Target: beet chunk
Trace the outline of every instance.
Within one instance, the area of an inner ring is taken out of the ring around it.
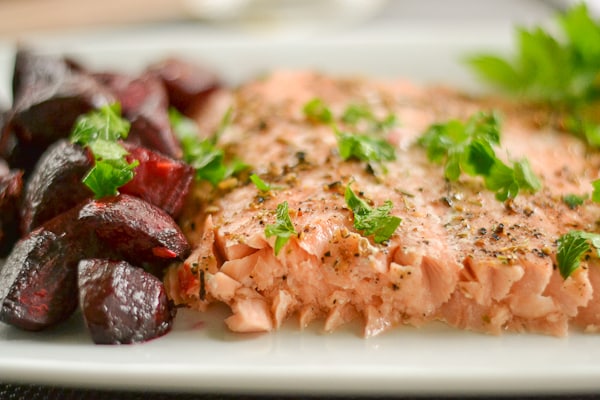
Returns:
[[[135,168],[135,174],[132,180],[119,189],[120,192],[138,197],[162,209],[175,218],[180,214],[186,197],[192,185],[195,173],[191,166],[181,161],[170,158],[158,153],[142,147],[125,144],[125,148],[130,153],[127,157],[128,163],[138,159],[140,164]]]
[[[14,101],[13,108],[9,112],[9,120],[6,128],[14,132],[18,140],[17,149],[18,156],[13,159],[21,164],[10,164],[31,170],[36,160],[49,145],[57,140],[68,136],[76,119],[82,114],[106,104],[114,102],[115,98],[110,91],[99,83],[90,75],[74,68],[65,59],[39,55],[20,49],[17,53],[13,81]]]
[[[0,271],[0,319],[4,322],[25,330],[37,331],[56,324],[68,318],[76,308],[77,304],[76,269],[77,263],[82,255],[82,249],[70,240],[69,236],[61,232],[55,232],[51,229],[38,229],[17,243]]]
[[[117,252],[122,258],[138,265],[145,263],[150,267],[160,267],[165,266],[176,260],[183,260],[190,253],[190,246],[182,232],[174,220],[162,210],[138,198],[123,194],[118,196],[104,198],[99,200],[90,200],[78,208],[77,228],[83,236],[86,232],[92,232],[92,239]]]
[[[168,332],[171,328],[175,309],[168,300],[163,284],[159,279],[141,269],[123,261],[119,262],[102,259],[86,259],[79,262],[78,273],[79,301],[87,327],[94,342],[98,344],[128,344],[142,342],[161,336]]]
[[[185,114],[189,107],[204,100],[214,91],[222,86],[218,75],[213,71],[205,67],[177,58],[168,58],[149,67],[148,71],[161,79],[166,86],[170,104]]]
[[[24,198],[21,210],[21,231],[26,234],[43,223],[75,206],[94,194],[82,182],[83,178],[93,165],[93,161],[86,150],[64,139],[52,144],[39,160],[26,185]]]
[[[190,247],[178,226],[168,214],[140,199],[124,195],[97,200],[88,200],[48,221],[17,243],[0,271],[0,320],[25,330],[39,330],[52,326],[70,316],[77,304],[77,263],[83,258],[124,258],[133,262],[145,263],[155,271],[173,261],[184,259],[189,253]]]
[[[181,158],[182,151],[178,140],[172,130],[168,114],[168,97],[162,82],[151,74],[146,74],[136,78],[114,73],[95,74],[96,79],[112,90],[121,105],[123,116],[131,122],[131,127],[127,141],[152,149],[174,158]]]
[[[23,172],[19,170],[10,170],[4,160],[0,159],[0,257],[5,256],[20,236],[18,231],[19,219],[19,206],[22,194],[23,180]]]

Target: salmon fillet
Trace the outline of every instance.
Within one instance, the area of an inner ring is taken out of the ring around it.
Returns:
[[[258,332],[276,329],[289,318],[296,318],[301,328],[321,319],[327,332],[356,319],[364,323],[364,336],[372,336],[402,324],[421,326],[431,321],[441,321],[458,328],[494,334],[510,331],[566,336],[570,327],[593,332],[600,327],[600,269],[588,260],[565,281],[556,268],[556,238],[572,229],[595,230],[600,208],[589,200],[573,210],[562,201],[563,195],[592,193],[591,181],[598,178],[599,154],[589,152],[581,141],[549,128],[547,111],[494,98],[472,98],[449,88],[421,87],[403,80],[379,81],[361,78],[336,78],[312,71],[280,71],[240,86],[229,95],[236,118],[220,139],[220,144],[252,166],[263,179],[278,188],[264,195],[253,184],[232,180],[215,190],[205,183],[198,183],[180,224],[196,249],[183,264],[171,266],[165,277],[167,291],[175,303],[202,311],[215,302],[227,303],[232,313],[224,322],[235,332]],[[503,117],[500,156],[515,159],[526,157],[543,185],[536,194],[521,194],[512,201],[498,202],[480,178],[463,175],[457,183],[444,180],[443,167],[428,161],[425,150],[414,143],[431,123],[464,118],[480,111],[497,110]],[[319,97],[338,115],[348,104],[367,104],[377,115],[395,114],[399,123],[387,136],[397,150],[397,160],[386,164],[387,174],[375,175],[360,161],[341,161],[334,131],[329,125],[311,123],[303,113],[304,103]],[[353,215],[344,201],[344,189],[350,181],[354,191],[376,207],[391,199],[393,205],[392,214],[403,220],[389,241],[378,244],[360,234],[353,226]],[[289,204],[290,216],[297,232],[276,256],[273,248],[275,239],[265,237],[265,226],[274,223],[276,206],[286,200]]]

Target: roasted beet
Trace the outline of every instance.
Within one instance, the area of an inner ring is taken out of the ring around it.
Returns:
[[[175,310],[168,300],[163,284],[159,279],[140,268],[133,266],[126,262],[109,261],[104,259],[86,259],[79,263],[78,274],[79,300],[85,322],[94,342],[98,344],[128,344],[146,341],[163,335],[170,330]]]
[[[162,210],[138,198],[126,195],[121,195],[98,200],[92,200],[86,203],[78,211],[78,229],[87,232],[91,231],[96,240],[114,250],[125,259],[137,265],[144,263],[154,266],[162,266],[174,261],[183,259],[189,254],[190,246],[180,229],[172,218]]]
[[[74,311],[77,296],[75,283],[77,274],[76,267],[78,261],[84,258],[124,258],[136,263],[147,263],[154,271],[172,261],[184,259],[189,253],[189,245],[178,226],[168,214],[140,199],[124,195],[98,200],[88,200],[48,221],[17,243],[0,271],[0,320],[23,329],[38,330],[51,326],[67,318]]]
[[[18,229],[19,213],[18,207],[21,199],[23,182],[23,172],[16,170],[10,170],[7,164],[0,158],[0,257],[4,257],[10,250],[12,246],[19,237]]]
[[[118,190],[122,193],[139,197],[160,208],[175,218],[179,215],[184,203],[185,198],[191,187],[195,172],[191,166],[181,161],[170,158],[142,147],[125,144],[126,149],[130,153],[127,157],[128,161],[138,160],[140,164],[135,169],[134,179]]]
[[[212,92],[222,86],[216,72],[202,66],[176,58],[169,58],[151,66],[148,71],[159,77],[164,83],[167,89],[170,104],[185,114],[188,108],[198,102],[202,102]]]
[[[108,103],[113,103],[115,99],[111,92],[86,73],[76,70],[64,59],[34,54],[21,49],[17,54],[13,79],[14,103],[9,113],[7,128],[14,132],[18,139],[18,153],[22,156],[28,156],[25,162],[23,157],[15,157],[15,162],[31,164],[54,141],[68,136],[76,119],[82,114]],[[33,165],[18,165],[28,169]]]
[[[179,143],[172,130],[168,115],[168,98],[162,82],[154,76],[147,74],[135,78],[120,74],[105,73],[95,75],[97,80],[112,90],[122,107],[122,113],[131,123],[128,141],[160,152],[171,157],[181,158],[181,149]]]
[[[0,320],[4,322],[25,330],[40,330],[58,323],[69,317],[77,306],[76,267],[77,263],[82,256],[82,250],[77,243],[73,243],[69,235],[49,229],[38,229],[17,243],[0,271]]]
[[[86,150],[63,139],[50,146],[39,160],[26,185],[24,198],[21,210],[21,229],[24,235],[41,224],[77,205],[84,200],[93,196],[92,192],[82,183],[82,179],[93,165],[93,161]]]

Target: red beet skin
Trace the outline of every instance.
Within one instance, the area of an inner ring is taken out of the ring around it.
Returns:
[[[79,299],[85,322],[94,342],[98,344],[128,344],[142,342],[161,336],[168,332],[172,325],[174,310],[166,295],[163,284],[159,279],[140,268],[131,265],[123,261],[110,261],[103,259],[87,259],[80,262],[78,268]]]

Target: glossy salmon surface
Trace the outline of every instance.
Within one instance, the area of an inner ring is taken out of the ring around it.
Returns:
[[[421,326],[431,321],[442,321],[454,327],[492,334],[513,331],[566,336],[570,328],[593,331],[600,327],[600,271],[594,261],[586,262],[567,279],[562,278],[556,267],[557,237],[573,229],[595,231],[600,207],[589,199],[591,181],[598,178],[600,155],[591,151],[578,139],[549,127],[550,111],[493,98],[475,98],[447,88],[418,86],[404,80],[380,81],[358,78],[337,78],[310,71],[280,71],[238,87],[229,97],[235,118],[218,142],[232,154],[244,160],[272,189],[264,193],[248,180],[233,180],[217,189],[199,182],[181,220],[183,230],[196,248],[184,263],[170,267],[165,277],[166,290],[175,303],[203,311],[212,302],[224,302],[233,312],[225,322],[233,332],[257,332],[274,330],[291,317],[303,327],[318,319],[329,332],[353,320],[362,321],[367,338],[403,324]],[[502,118],[501,144],[496,154],[506,160],[526,158],[543,186],[536,194],[521,193],[513,200],[500,203],[479,178],[463,174],[456,183],[445,180],[443,166],[428,161],[426,151],[415,143],[430,124],[454,119],[465,120],[478,111],[496,111]],[[373,171],[365,162],[340,158],[335,129],[329,124],[315,123],[303,113],[304,104],[318,97],[338,116],[350,105],[366,106],[378,117],[394,114],[398,124],[385,132],[385,139],[395,147],[396,160],[384,163],[386,171]],[[403,220],[388,241],[376,243],[353,226],[353,215],[343,196],[348,185],[373,208],[392,201],[391,214]],[[274,223],[277,204],[289,203],[289,215],[296,232],[277,254],[274,250],[275,237],[266,237],[265,227]],[[589,195],[584,204],[572,209],[562,199],[566,194]]]

